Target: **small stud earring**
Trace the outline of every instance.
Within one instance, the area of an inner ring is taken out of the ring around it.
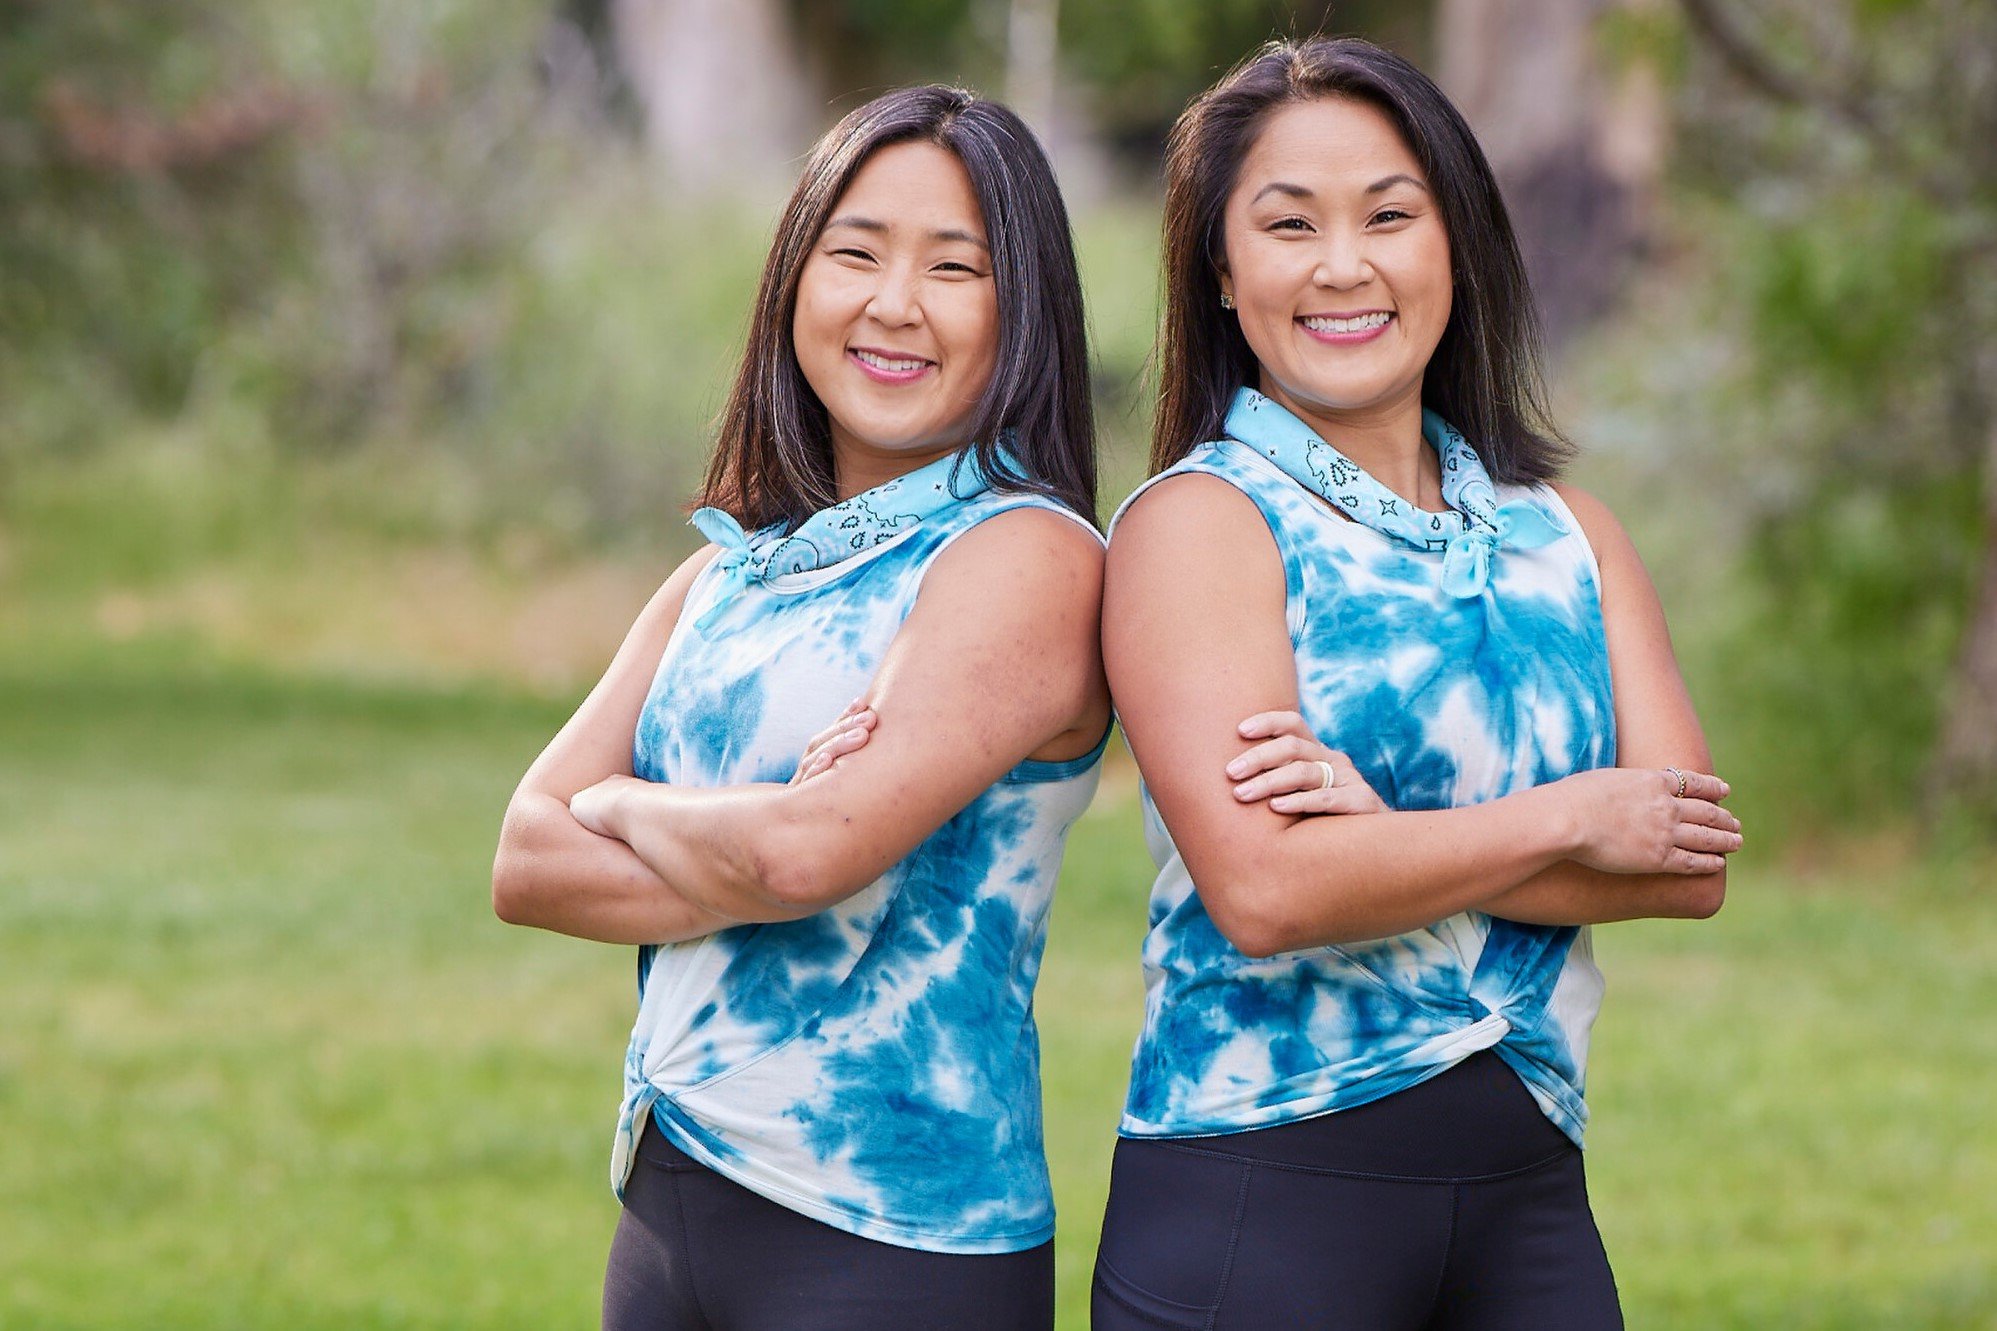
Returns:
[[[1225,310],[1232,310],[1236,307],[1233,298],[1223,290],[1219,298],[1221,307]]]

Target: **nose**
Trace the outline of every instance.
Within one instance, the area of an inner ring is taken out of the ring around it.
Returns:
[[[1326,233],[1320,245],[1317,264],[1313,274],[1313,282],[1318,286],[1336,290],[1345,290],[1362,286],[1372,278],[1373,271],[1365,250],[1364,238],[1356,233],[1334,229]]]
[[[921,322],[921,307],[917,287],[917,275],[908,265],[894,264],[882,269],[864,312],[872,319],[888,327],[906,327]]]

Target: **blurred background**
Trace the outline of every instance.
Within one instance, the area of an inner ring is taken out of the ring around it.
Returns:
[[[1658,580],[1692,688],[1749,837],[1719,918],[1598,930],[1610,990],[1591,1076],[1593,1190],[1634,1327],[1997,1327],[1997,1153],[1986,1118],[1997,1074],[1997,7],[1983,0],[523,0],[0,0],[0,1327],[518,1327],[590,1324],[615,1208],[603,1180],[631,998],[629,952],[503,928],[488,913],[486,870],[505,797],[667,571],[697,543],[684,521],[778,205],[813,137],[844,110],[902,81],[959,80],[1010,100],[1049,143],[1073,209],[1088,295],[1109,506],[1141,478],[1150,399],[1160,145],[1184,102],[1268,36],[1356,31],[1414,58],[1460,101],[1503,180],[1550,328],[1554,398],[1583,455],[1574,475],[1618,510]],[[1149,876],[1124,759],[1074,836],[1041,993],[1065,1328],[1079,1328],[1139,992],[1136,955]]]

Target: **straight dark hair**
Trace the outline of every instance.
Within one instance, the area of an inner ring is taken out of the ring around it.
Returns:
[[[750,529],[781,522],[793,526],[836,501],[828,412],[806,382],[794,351],[793,328],[799,277],[837,200],[872,153],[890,144],[929,141],[951,152],[963,164],[984,217],[997,303],[998,342],[993,376],[973,414],[968,434],[976,463],[999,490],[1039,492],[1059,500],[1093,523],[1096,517],[1096,463],[1082,299],[1068,216],[1048,160],[1028,127],[1009,109],[961,88],[929,85],[893,90],[852,111],[819,140],[779,220],[764,270],[741,367],[719,420],[716,445],[698,503],[722,508]],[[1018,466],[1002,461],[1001,445]]]
[[[1217,303],[1224,209],[1264,118],[1279,105],[1345,97],[1375,105],[1393,121],[1426,175],[1446,230],[1454,287],[1449,322],[1425,370],[1422,401],[1463,433],[1499,482],[1525,484],[1553,479],[1573,452],[1546,409],[1539,322],[1523,263],[1496,179],[1472,131],[1445,94],[1411,62],[1360,38],[1317,38],[1269,43],[1190,104],[1170,132],[1165,169],[1164,310],[1159,350],[1161,395],[1153,433],[1152,468],[1163,471],[1201,442],[1221,437],[1228,405],[1239,386],[1256,386],[1258,364],[1235,318]]]

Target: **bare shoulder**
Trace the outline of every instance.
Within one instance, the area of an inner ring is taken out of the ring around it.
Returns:
[[[1064,588],[1099,596],[1104,557],[1103,542],[1093,529],[1072,517],[1043,507],[1028,506],[1007,510],[977,523],[958,537],[939,556],[924,580],[924,589],[945,588],[953,595],[985,596],[1021,592],[1033,595],[1057,594]]]
[[[1590,492],[1568,483],[1557,483],[1550,486],[1573,514],[1599,558],[1605,558],[1610,552],[1633,548],[1626,532],[1607,504]]]
[[[1195,532],[1205,539],[1245,536],[1267,528],[1259,509],[1244,491],[1220,477],[1204,472],[1185,472],[1160,479],[1132,500],[1118,521],[1110,543],[1111,552],[1146,547],[1159,540],[1181,542]]]
[[[657,636],[663,646],[663,637],[669,636],[679,617],[693,583],[718,553],[718,547],[708,543],[679,563],[652,595],[633,626],[633,635]]]

